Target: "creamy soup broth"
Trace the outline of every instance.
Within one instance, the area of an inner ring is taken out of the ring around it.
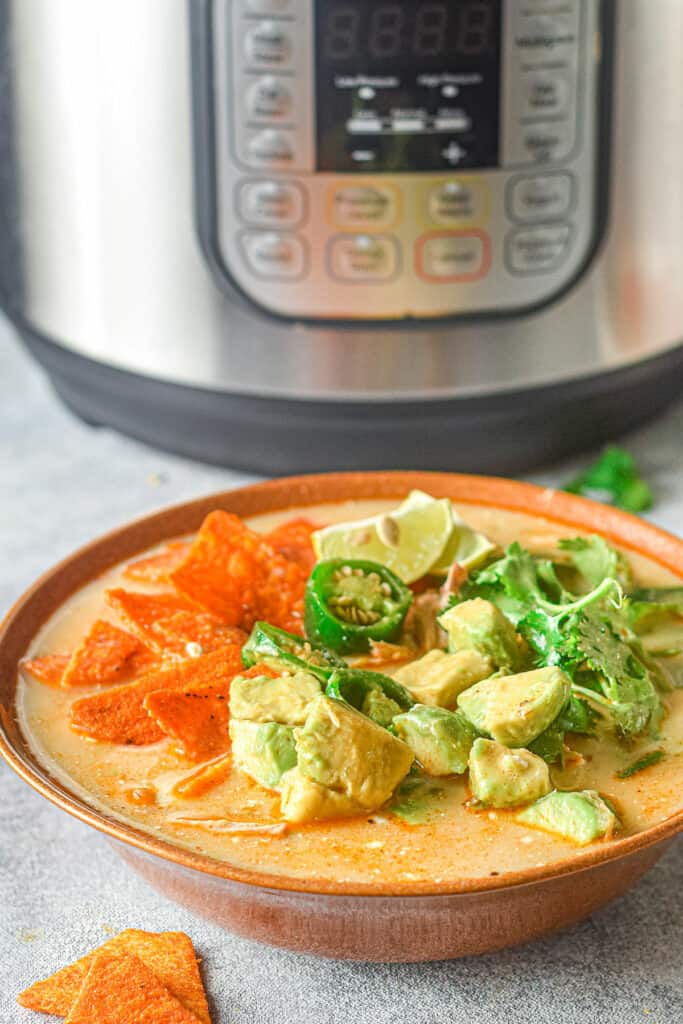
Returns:
[[[70,704],[98,688],[56,689],[23,674],[19,681],[18,710],[23,730],[40,761],[73,792],[107,813],[180,846],[240,867],[309,879],[352,883],[429,881],[447,884],[465,878],[479,878],[553,863],[577,849],[570,842],[517,824],[508,811],[474,811],[466,807],[466,783],[460,778],[437,780],[441,792],[424,824],[412,825],[381,812],[353,819],[294,826],[283,834],[215,833],[208,828],[173,821],[183,817],[221,817],[245,823],[277,824],[280,798],[235,770],[219,785],[199,798],[179,799],[171,793],[175,783],[197,769],[175,751],[169,739],[146,747],[119,746],[91,740],[73,732],[68,725]],[[666,698],[669,709],[657,745],[666,749],[666,759],[646,771],[623,780],[615,774],[653,744],[647,740],[632,750],[587,738],[576,738],[571,744],[587,758],[581,766],[550,769],[554,785],[568,789],[595,788],[609,797],[619,810],[625,834],[632,834],[667,818],[683,806],[683,690]],[[117,621],[103,594],[111,586],[131,586],[118,567],[77,592],[45,625],[28,653],[32,656],[71,651],[97,617]],[[525,515],[463,505],[458,509],[468,522],[502,545],[516,539],[533,551],[551,551],[556,540],[581,531]],[[304,515],[321,524],[350,520],[390,510],[396,502],[358,501],[302,508],[251,518],[249,525],[265,532],[292,516]],[[681,582],[669,571],[627,551],[639,583],[658,586]]]

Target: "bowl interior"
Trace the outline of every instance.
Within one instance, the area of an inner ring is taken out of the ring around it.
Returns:
[[[374,895],[419,895],[485,891],[552,878],[624,856],[667,839],[683,828],[683,810],[662,822],[639,833],[582,851],[558,862],[490,878],[463,879],[457,885],[428,882],[368,882],[361,885],[302,879],[243,869],[181,848],[95,809],[50,774],[36,758],[21,731],[15,712],[17,666],[39,629],[73,592],[115,565],[167,539],[195,531],[209,511],[219,508],[247,517],[299,506],[353,499],[402,499],[409,490],[418,488],[455,501],[526,513],[581,530],[599,533],[621,547],[641,554],[683,578],[683,541],[623,512],[556,491],[502,479],[439,473],[391,472],[335,474],[281,479],[215,495],[167,509],[120,528],[81,549],[49,571],[17,602],[0,628],[0,754],[37,791],[63,809],[117,840],[167,860],[202,872],[272,889]]]

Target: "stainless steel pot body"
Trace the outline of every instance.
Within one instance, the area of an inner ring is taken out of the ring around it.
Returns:
[[[6,55],[3,97],[4,142],[11,148],[15,174],[3,184],[6,229],[1,274],[5,306],[27,332],[108,369],[216,395],[309,403],[385,405],[491,400],[561,386],[647,365],[680,352],[683,312],[683,8],[677,0],[621,0],[615,7],[614,61],[607,189],[596,197],[606,221],[597,250],[567,292],[530,314],[380,324],[271,317],[248,298],[222,286],[203,249],[197,232],[189,21],[186,0],[5,0],[2,9]],[[682,364],[666,363],[668,391]]]

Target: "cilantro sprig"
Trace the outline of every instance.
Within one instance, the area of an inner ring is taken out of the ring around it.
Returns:
[[[633,456],[625,450],[614,445],[605,449],[598,459],[564,487],[565,491],[613,505],[633,513],[647,511],[653,505],[653,496],[649,485],[641,478]]]
[[[624,558],[599,537],[570,539],[559,545],[567,562],[561,564],[532,554],[518,543],[510,544],[503,557],[483,569],[464,585],[455,601],[478,597],[489,600],[508,616],[530,646],[538,666],[558,666],[572,679],[572,720],[564,725],[566,730],[591,732],[595,718],[595,708],[608,719],[619,736],[629,741],[648,729],[655,733],[663,711],[658,689],[667,689],[667,680],[659,666],[645,651],[629,620],[624,588],[630,577]],[[571,592],[565,579],[568,569],[577,581],[578,588]]]

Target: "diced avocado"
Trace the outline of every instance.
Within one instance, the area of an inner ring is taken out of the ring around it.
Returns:
[[[458,707],[479,733],[489,736],[501,743],[513,747],[525,747],[542,733],[560,713],[569,699],[571,683],[567,675],[556,667],[545,667],[533,671],[483,680],[462,693],[458,699]]]
[[[297,733],[298,767],[303,774],[324,786],[346,794],[348,798],[366,809],[376,809],[386,801],[413,764],[413,752],[405,743],[346,703],[324,696],[319,696],[310,705],[304,726]]]
[[[233,680],[230,689],[230,718],[258,722],[274,722],[286,725],[301,725],[305,721],[308,707],[311,701],[321,693],[321,685],[315,677],[305,672],[298,672],[293,675],[285,675],[274,678],[263,676],[253,678],[237,677]]]
[[[461,774],[467,770],[469,752],[476,737],[476,732],[462,714],[435,707],[417,704],[409,711],[399,715],[394,720],[394,728],[398,736],[406,742],[427,774],[434,776]]]
[[[361,709],[363,713],[381,726],[388,727],[392,722],[395,716],[399,715],[402,709],[395,701],[379,690],[370,690],[364,700]]]
[[[448,635],[448,648],[451,653],[466,650],[474,650],[490,658],[496,668],[517,671],[522,670],[527,663],[528,650],[524,641],[516,632],[512,624],[494,604],[481,598],[475,598],[456,605],[439,615],[439,623]]]
[[[599,839],[610,835],[619,827],[619,819],[603,798],[594,790],[567,792],[555,790],[515,816],[520,823],[552,833],[582,846]]]
[[[280,790],[281,794],[281,813],[285,820],[295,823],[303,823],[309,821],[345,817],[362,813],[364,809],[342,792],[327,788],[304,774],[296,767],[289,771],[282,777]]]
[[[263,785],[273,788],[278,785],[283,774],[296,765],[296,751],[293,727],[272,722],[262,723],[232,719],[229,726],[233,760],[237,767]]]
[[[486,807],[504,808],[520,806],[538,799],[552,790],[548,766],[543,759],[524,749],[510,749],[495,741],[479,738],[473,744],[469,757],[470,785],[473,796],[478,803]]]
[[[418,702],[422,704],[452,709],[456,706],[457,698],[461,692],[490,675],[493,670],[493,663],[490,658],[473,649],[461,650],[456,653],[449,654],[439,649],[434,649],[415,661],[401,668],[394,674],[394,678],[408,689]]]

